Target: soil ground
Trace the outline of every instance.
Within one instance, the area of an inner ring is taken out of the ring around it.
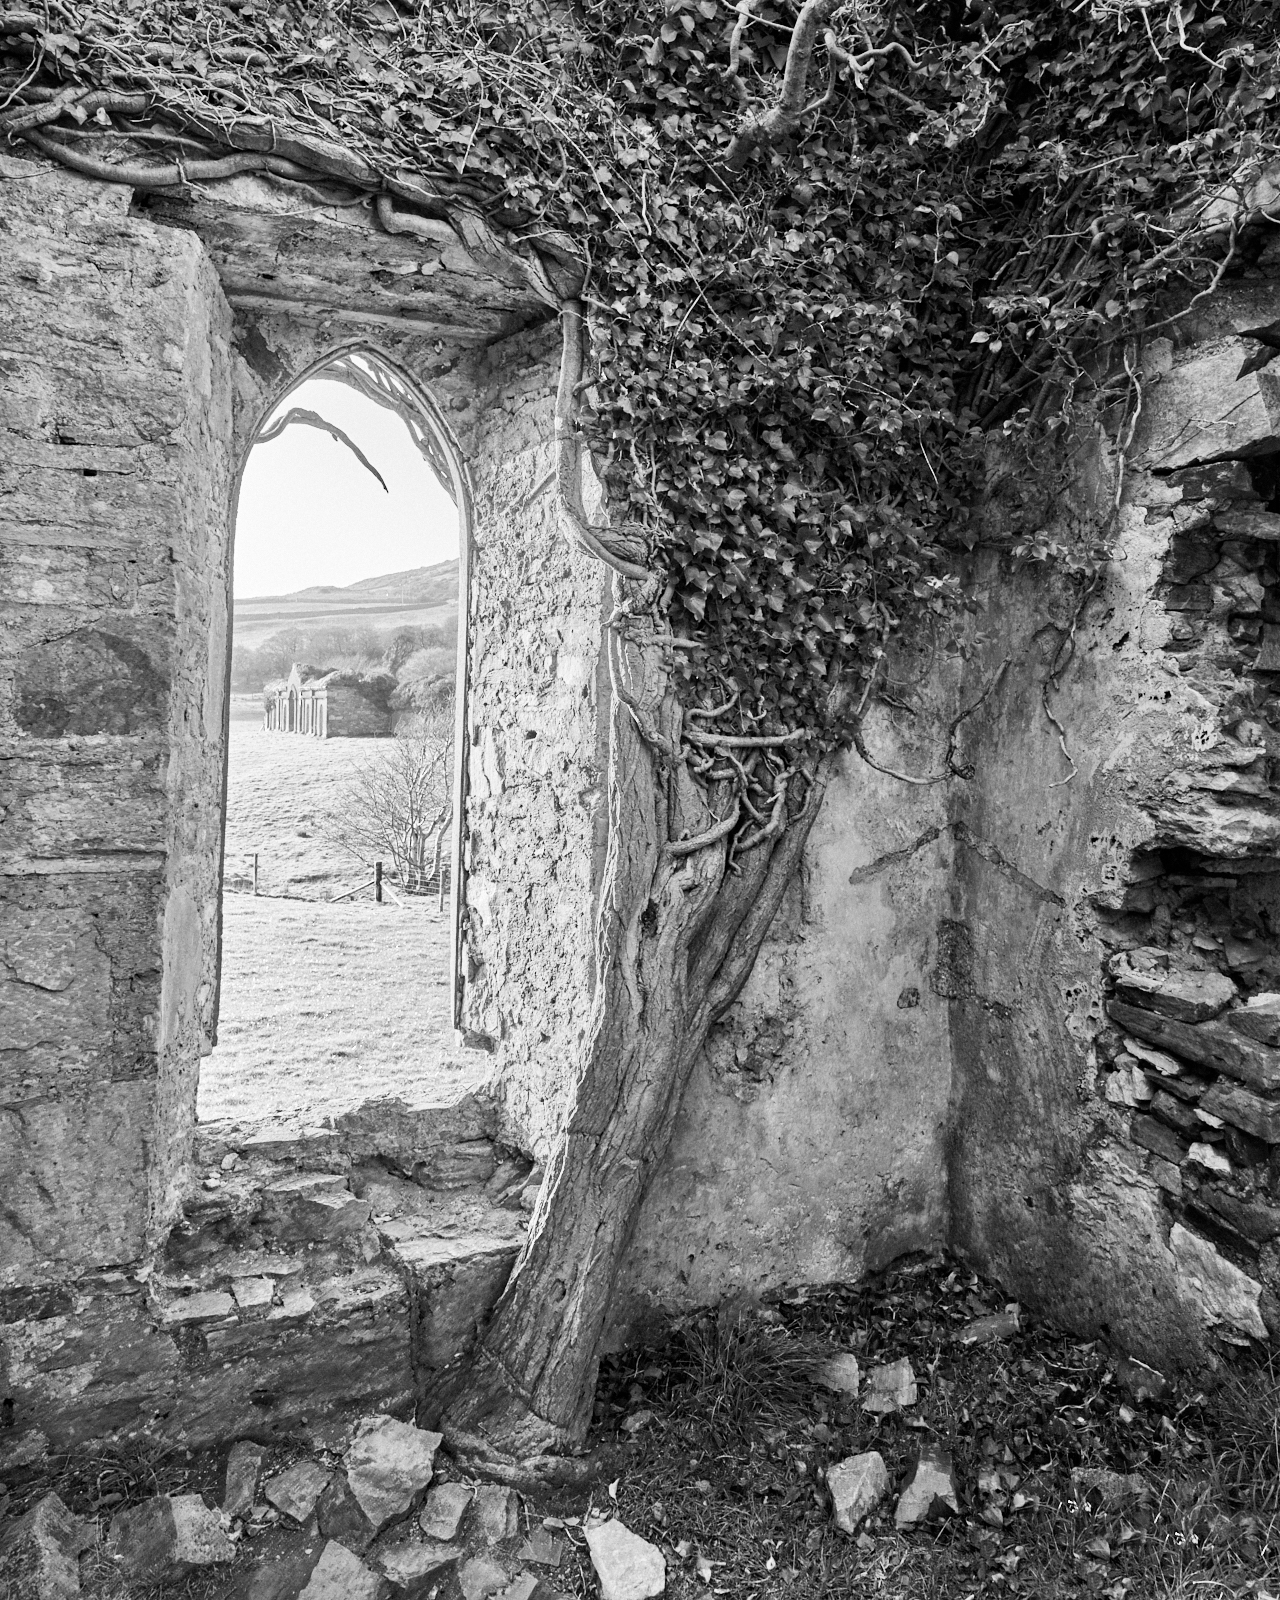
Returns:
[[[397,1097],[414,1106],[449,1103],[485,1080],[488,1058],[454,1045],[448,989],[450,920],[433,897],[403,897],[375,905],[371,889],[332,905],[331,898],[371,875],[330,841],[326,829],[351,772],[382,755],[385,740],[320,740],[261,731],[256,697],[236,697],[231,726],[220,1016],[217,1048],[202,1064],[197,1111],[201,1120],[317,1122],[375,1098]],[[259,852],[259,896],[234,886],[236,868],[253,849]]]
[[[658,1343],[607,1359],[601,1374],[591,1444],[592,1487],[576,1491],[540,1491],[522,1498],[519,1535],[485,1553],[514,1574],[527,1559],[522,1541],[543,1522],[566,1549],[537,1594],[593,1600],[600,1594],[581,1531],[592,1513],[617,1516],[666,1556],[667,1600],[701,1600],[710,1595],[795,1600],[982,1600],[1019,1596],[1031,1600],[1273,1600],[1280,1591],[1280,1373],[1246,1356],[1200,1386],[1169,1384],[1161,1395],[1116,1354],[1022,1315],[1020,1331],[988,1343],[973,1340],[974,1320],[1004,1308],[1005,1296],[953,1259],[917,1257],[861,1284],[798,1289],[766,1303],[687,1320]],[[74,1452],[12,1482],[14,1513],[53,1487],[78,1514],[106,1521],[115,1509],[158,1492],[203,1492],[213,1505],[222,1491],[223,1454],[158,1456],[143,1444],[115,1453]],[[292,1531],[261,1503],[240,1529],[236,1563],[168,1587],[126,1589],[101,1555],[86,1557],[84,1591],[95,1600],[246,1600],[259,1565],[316,1536],[313,1525]],[[855,1352],[865,1368],[906,1356],[918,1377],[918,1401],[884,1418],[868,1415],[855,1397],[823,1390],[811,1376],[815,1361],[835,1351]],[[834,1528],[825,1483],[826,1465],[870,1449],[882,1453],[890,1476],[888,1496],[853,1536]],[[923,1447],[945,1448],[952,1456],[959,1513],[935,1511],[913,1530],[894,1527],[895,1502]],[[325,1428],[314,1437],[271,1449],[267,1477],[304,1454],[337,1467],[341,1443]],[[1085,1486],[1081,1468],[1124,1475],[1123,1494]],[[411,1523],[385,1533],[364,1558],[375,1565],[380,1546],[416,1535]],[[433,1579],[432,1600],[459,1600],[457,1576]],[[436,1478],[460,1475],[442,1455]]]

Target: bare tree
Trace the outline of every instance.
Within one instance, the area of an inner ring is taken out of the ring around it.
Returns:
[[[452,705],[444,700],[404,721],[391,744],[352,776],[343,792],[330,830],[334,841],[363,864],[378,858],[390,862],[396,880],[407,893],[421,892],[439,874],[452,819]]]

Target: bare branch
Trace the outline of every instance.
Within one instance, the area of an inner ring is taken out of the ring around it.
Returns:
[[[284,177],[307,180],[315,175],[295,163],[273,155],[243,152],[211,159],[196,159],[165,165],[146,165],[131,163],[114,163],[76,151],[32,128],[20,130],[20,136],[49,158],[85,176],[142,189],[172,188],[193,183],[213,181],[254,172],[268,172]]]
[[[712,733],[698,728],[686,727],[682,736],[694,743],[720,749],[743,748],[755,749],[780,747],[806,741],[812,736],[809,729],[798,729],[781,735],[728,735]]]
[[[295,424],[309,426],[324,432],[351,451],[365,468],[374,476],[388,494],[389,490],[383,477],[345,431],[313,410],[299,407],[291,407],[288,412],[260,432],[254,442],[258,444],[271,441],[281,436],[287,427]]]
[[[674,857],[683,857],[717,843],[729,835],[740,819],[740,805],[736,800],[732,811],[723,819],[705,832],[688,839],[668,842],[664,848],[667,854]]]

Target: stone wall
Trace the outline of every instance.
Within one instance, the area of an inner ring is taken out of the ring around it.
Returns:
[[[48,174],[5,156],[4,244],[0,259],[6,317],[0,515],[5,574],[0,586],[0,751],[6,820],[0,865],[2,1080],[0,1286],[40,1283],[138,1257],[174,1217],[190,1140],[196,1063],[211,1022],[221,835],[220,774],[201,754],[222,730],[226,609],[204,576],[225,561],[230,468],[225,343],[230,318],[199,242],[131,217],[126,192]]]

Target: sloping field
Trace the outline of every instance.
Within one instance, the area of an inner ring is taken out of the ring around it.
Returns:
[[[313,586],[287,594],[236,599],[234,611],[234,637],[237,645],[257,648],[272,634],[291,626],[330,627],[372,626],[388,634],[398,627],[427,625],[452,628],[457,618],[458,564],[455,560],[426,567],[372,577],[347,586]]]
[[[332,904],[232,894],[224,897],[222,996],[218,1046],[201,1065],[198,1107],[199,1120],[300,1120],[310,1125],[379,1097],[396,1096],[415,1106],[450,1102],[485,1080],[489,1057],[454,1045],[448,998],[449,917],[424,900],[399,908],[366,900]]]

